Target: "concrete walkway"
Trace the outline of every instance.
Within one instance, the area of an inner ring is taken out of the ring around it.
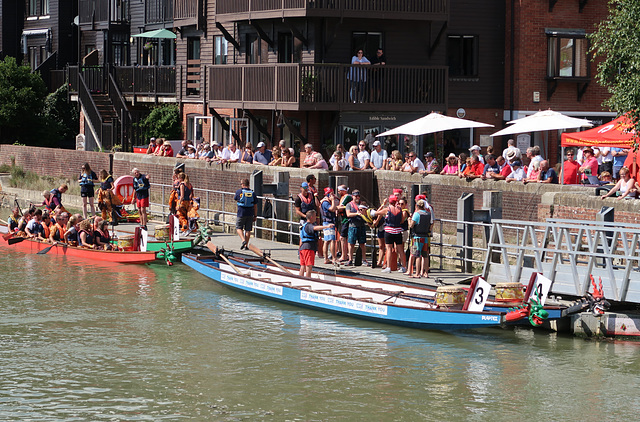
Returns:
[[[453,270],[446,270],[434,269],[430,270],[428,278],[411,278],[399,272],[387,273],[382,273],[380,268],[371,269],[371,267],[359,266],[346,267],[342,266],[338,268],[331,264],[324,264],[322,259],[316,257],[315,268],[327,271],[337,271],[345,275],[352,274],[378,278],[389,281],[417,284],[436,288],[438,280],[446,284],[468,283],[474,275]],[[249,243],[270,254],[271,258],[282,264],[299,268],[298,246],[261,239],[252,238]],[[240,251],[242,242],[237,234],[219,232],[212,235],[212,241],[217,247],[221,247],[235,255],[248,256],[256,256],[250,251]],[[132,223],[122,223],[116,227],[116,233],[127,234],[132,234],[138,224]],[[148,233],[152,237],[155,231],[155,226],[163,223],[159,221],[151,221],[148,225]],[[193,238],[194,234],[188,237]]]

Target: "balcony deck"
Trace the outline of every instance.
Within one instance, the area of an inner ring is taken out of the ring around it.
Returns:
[[[211,65],[208,70],[209,83],[208,98],[211,107],[292,110],[381,111],[420,111],[447,110],[448,67],[444,66],[380,66],[363,68],[359,66],[336,64],[275,64],[271,65]]]
[[[256,19],[266,19],[294,17],[334,17],[338,18],[349,17],[384,19],[418,20],[427,21],[431,20],[438,21],[448,20],[449,8],[449,0],[216,0],[216,19],[234,21]]]
[[[121,0],[116,2],[115,0],[78,0],[78,11],[79,25],[84,29],[89,29],[86,27],[91,27],[91,29],[105,29],[111,24],[128,24],[129,20],[129,0]]]

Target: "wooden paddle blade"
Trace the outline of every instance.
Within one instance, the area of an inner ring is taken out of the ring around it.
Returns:
[[[20,237],[16,237],[8,239],[8,244],[11,245],[22,242],[22,241],[26,240],[26,238]]]
[[[263,257],[263,252],[259,248],[251,244],[247,246],[247,248],[258,256],[261,257]]]
[[[53,247],[57,245],[57,244],[54,243],[54,244],[36,253],[39,254],[45,254],[49,252]]]
[[[206,246],[212,253],[217,254],[217,247],[210,241],[209,240],[206,244]]]

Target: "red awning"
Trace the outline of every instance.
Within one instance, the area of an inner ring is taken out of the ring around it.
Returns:
[[[584,146],[601,147],[633,148],[635,132],[632,130],[628,132],[633,126],[630,120],[625,116],[621,116],[614,120],[601,126],[579,132],[565,133],[561,134],[561,147],[580,147]]]

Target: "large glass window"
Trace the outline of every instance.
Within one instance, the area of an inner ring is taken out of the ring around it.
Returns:
[[[28,0],[28,11],[27,9],[28,16],[36,16],[38,15],[37,4],[37,0]]]
[[[214,36],[214,64],[227,64],[227,57],[228,43],[226,39],[222,36]]]
[[[41,15],[45,16],[49,15],[50,11],[50,4],[49,6],[50,0],[40,0],[41,2]]]
[[[577,78],[588,77],[588,44],[587,39],[580,35],[576,36],[571,34],[552,34],[548,39],[548,59],[547,76],[552,77],[558,77]]]
[[[383,36],[382,32],[353,32],[352,37],[352,46],[351,55],[354,55],[358,49],[362,49],[364,53],[364,56],[371,60],[375,55],[378,48],[383,48]]]
[[[456,77],[478,77],[478,37],[471,35],[449,35],[447,42],[447,57],[449,69],[449,76]]]
[[[268,44],[255,34],[248,34],[246,37],[246,64],[263,64],[268,63]]]

